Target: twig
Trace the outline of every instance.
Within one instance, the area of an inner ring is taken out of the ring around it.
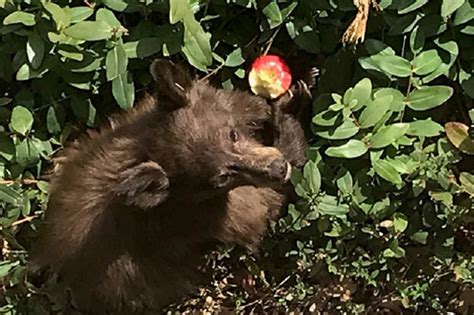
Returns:
[[[202,81],[201,82],[206,80],[217,73],[218,72],[225,66],[225,63],[223,63],[209,73],[207,74],[198,81]]]
[[[253,45],[253,41],[254,43],[258,38],[259,34],[255,35],[244,47],[244,48],[248,48],[252,43]]]
[[[270,292],[259,298],[242,306],[241,307],[242,310],[249,307],[250,306],[254,305],[263,299],[267,297],[272,293]],[[274,290],[278,289],[279,288],[285,284],[292,276],[291,274],[284,279],[276,286],[275,285]]]
[[[45,104],[34,109],[32,110],[35,112],[39,111],[52,105],[55,104],[62,102],[71,98],[73,96],[67,96],[60,99],[54,101],[47,104]]]
[[[281,28],[281,24],[275,31],[270,38],[267,44],[267,46],[264,51],[263,55],[269,54],[268,53],[272,45],[274,40],[279,32]]]
[[[0,185],[9,185],[14,184],[29,185],[33,185],[39,182],[35,179],[23,179],[21,180],[0,180]]]
[[[91,3],[87,0],[82,1],[84,2],[84,4],[91,8],[94,8],[95,7],[95,3]]]
[[[34,219],[38,217],[40,215],[30,215],[32,216],[28,216],[22,219],[16,221],[11,224],[12,227],[20,225],[26,222],[30,222]]]

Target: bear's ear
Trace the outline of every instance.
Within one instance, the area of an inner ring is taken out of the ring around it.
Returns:
[[[180,66],[177,65],[168,60],[160,59],[156,59],[150,66],[150,72],[154,78],[157,97],[160,102],[160,106],[164,106],[168,110],[173,110],[185,106],[187,103],[186,92],[192,87],[193,80],[190,74]]]
[[[122,198],[127,205],[132,206],[136,206],[143,209],[155,208],[161,204],[168,198],[169,190],[169,180],[165,172],[160,165],[152,161],[148,161],[139,164],[122,172],[117,180],[117,184],[114,186],[113,191],[116,196]]]

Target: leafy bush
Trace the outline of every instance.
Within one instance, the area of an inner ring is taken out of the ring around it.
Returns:
[[[259,255],[253,256],[236,249],[223,248],[209,255],[207,266],[213,272],[215,282],[201,290],[199,295],[172,308],[182,310],[237,308],[241,310],[337,310],[341,312],[373,312],[380,310],[428,312],[454,310],[468,314],[473,312],[473,210],[474,184],[473,165],[474,141],[472,137],[474,82],[474,2],[470,0],[380,0],[378,11],[374,1],[353,1],[359,6],[359,14],[344,38],[355,40],[364,37],[365,9],[372,4],[364,42],[355,46],[343,46],[339,41],[358,10],[350,0],[291,1],[259,0],[83,1],[0,0],[0,174],[2,178],[0,188],[0,314],[60,312],[67,299],[64,291],[54,285],[54,279],[45,283],[28,275],[27,253],[40,225],[47,197],[47,172],[50,156],[80,129],[97,126],[113,111],[132,107],[136,96],[151,83],[148,66],[153,57],[163,56],[186,61],[202,75],[214,80],[227,89],[246,88],[245,72],[251,60],[267,50],[290,58],[305,58],[320,66],[321,76],[315,89],[311,130],[314,136],[308,154],[310,161],[301,172],[294,172],[293,181],[300,201],[289,207],[287,216],[272,225],[272,230]]]

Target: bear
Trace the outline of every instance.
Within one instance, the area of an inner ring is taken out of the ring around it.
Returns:
[[[303,83],[294,84],[291,91],[271,102],[245,91],[217,89],[205,80],[198,80],[182,67],[168,60],[157,59],[149,66],[154,82],[154,93],[145,97],[131,110],[113,117],[110,124],[66,147],[56,165],[50,180],[50,192],[43,225],[30,257],[31,266],[36,270],[48,269],[57,274],[67,283],[76,306],[83,314],[143,314],[147,311],[158,311],[189,292],[199,277],[196,269],[203,254],[216,242],[229,242],[255,251],[266,233],[269,221],[279,217],[291,198],[293,189],[289,180],[292,167],[301,167],[306,161],[306,138],[295,111],[307,99]]]

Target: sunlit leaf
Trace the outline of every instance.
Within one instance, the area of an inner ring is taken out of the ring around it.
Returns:
[[[135,99],[135,91],[133,82],[129,73],[127,72],[123,72],[115,78],[112,82],[112,92],[115,99],[119,105],[123,109],[127,109],[132,107]]]
[[[112,31],[112,27],[103,21],[83,21],[69,27],[64,30],[64,33],[69,36],[80,39],[90,41],[97,41],[107,39],[113,35]]]
[[[447,101],[453,94],[453,88],[446,86],[426,86],[415,90],[411,92],[408,96],[406,100],[407,106],[416,111],[422,111],[431,109],[441,105]]]
[[[24,12],[20,11],[16,11],[11,13],[3,19],[3,25],[8,25],[18,23],[20,23],[26,26],[31,26],[35,25],[35,16],[31,13]]]
[[[352,139],[345,144],[340,146],[334,147],[329,147],[325,152],[328,156],[342,158],[347,158],[349,159],[359,157],[366,153],[368,149],[367,145],[361,141]]]
[[[409,128],[409,124],[405,123],[396,123],[391,125],[385,126],[381,128],[372,137],[370,141],[370,147],[375,149],[382,148],[394,143],[397,139],[401,137],[407,132]]]
[[[34,121],[32,113],[26,108],[22,106],[17,106],[13,109],[11,119],[11,129],[23,135],[25,135],[32,128],[33,122]]]

